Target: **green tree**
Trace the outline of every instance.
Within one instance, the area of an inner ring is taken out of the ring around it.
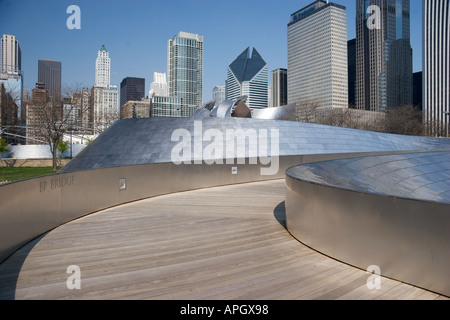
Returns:
[[[61,155],[61,157],[63,157],[65,153],[69,150],[69,142],[60,140],[57,146],[57,148]]]
[[[0,163],[4,163],[3,162],[2,154],[10,151],[10,147],[5,138],[0,138]]]

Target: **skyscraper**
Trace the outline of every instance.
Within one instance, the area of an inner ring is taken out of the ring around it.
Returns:
[[[216,102],[216,104],[218,104],[222,103],[225,99],[225,86],[215,86],[212,91],[212,100]]]
[[[356,74],[356,39],[352,39],[348,41],[348,48],[347,46],[348,52],[348,101],[350,107],[355,107],[355,96]]]
[[[54,60],[38,60],[38,82],[44,84],[44,88],[48,90],[50,98],[60,100],[61,98],[61,62]]]
[[[251,109],[259,109],[268,107],[268,69],[267,64],[256,49],[250,50],[249,46],[228,66],[227,73],[227,78],[225,88],[225,92],[226,98],[231,100],[236,99],[242,96],[247,96],[246,104]]]
[[[412,49],[410,43],[410,0],[356,0],[356,52],[357,58],[355,95],[357,108],[374,111],[385,111],[389,108],[412,104]]]
[[[96,60],[95,69],[95,86],[98,87],[104,87],[106,88],[110,86],[110,73],[111,63],[109,55],[109,53],[105,47],[105,45],[102,45],[101,49],[98,51],[98,55]]]
[[[423,119],[427,127],[428,134],[441,135],[446,135],[448,131],[450,119],[450,47],[450,5],[449,0],[423,0],[423,107]]]
[[[101,131],[106,130],[109,126],[120,118],[119,105],[119,94],[117,86],[112,86],[110,82],[110,70],[111,62],[108,51],[106,49],[104,44],[98,52],[98,55],[96,60],[95,75],[95,84],[91,91],[91,118],[93,122],[94,129]]]
[[[150,100],[152,98],[151,97],[155,95],[156,96],[166,97],[169,95],[168,86],[166,78],[166,73],[162,73],[154,72],[153,77],[153,81],[150,86],[149,95]]]
[[[288,100],[287,93],[287,69],[279,68],[271,72],[271,90],[272,104],[270,107],[284,106],[288,104],[287,101]]]
[[[292,14],[287,28],[288,38],[288,103],[315,103],[320,109],[329,108],[348,108],[347,42],[347,28],[346,7],[323,0],[318,0]]]
[[[11,73],[13,74],[21,71],[21,51],[19,43],[16,39],[14,35],[8,35],[4,34],[1,40],[1,68],[0,72],[5,73]]]
[[[168,76],[169,96],[176,97],[181,99],[181,109],[190,110],[182,114],[193,114],[196,108],[202,105],[202,88],[203,66],[203,36],[199,34],[191,33],[180,31],[179,34],[168,41]]]
[[[145,79],[143,78],[127,77],[122,80],[120,87],[120,106],[124,105],[127,101],[138,101],[145,97]]]

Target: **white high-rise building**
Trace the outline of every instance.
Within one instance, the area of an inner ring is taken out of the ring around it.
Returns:
[[[233,100],[243,96],[247,96],[246,105],[251,109],[259,109],[268,107],[268,69],[267,64],[255,48],[252,51],[248,46],[228,67],[226,85],[226,99]]]
[[[213,88],[212,93],[212,100],[216,102],[217,105],[221,103],[225,100],[225,86],[217,86]]]
[[[109,52],[106,50],[105,45],[102,45],[101,49],[98,51],[98,55],[96,60],[95,71],[95,86],[97,87],[101,87],[108,88],[110,85],[110,72],[111,64],[109,56]]]
[[[160,96],[165,97],[169,95],[168,86],[166,78],[166,73],[162,73],[154,72],[153,77],[153,81],[150,86],[149,95],[149,99],[153,96]]]
[[[449,0],[423,0],[423,71],[422,75],[423,79],[422,86],[423,84],[423,120],[426,126],[428,134],[439,135],[443,136],[448,134],[450,123],[450,21],[450,4]]]
[[[345,7],[328,1],[319,0],[292,14],[287,28],[288,38],[288,103],[313,102],[321,108],[348,108],[348,84],[347,61],[347,20]]]
[[[19,44],[14,35],[10,35],[4,34],[1,40],[1,72],[9,74],[17,74],[21,72],[21,50]]]
[[[99,131],[103,131],[120,118],[119,105],[119,92],[117,86],[112,86],[110,82],[110,67],[111,65],[109,53],[103,44],[101,48],[98,52],[98,56],[96,60],[95,81],[95,85],[91,91],[91,99],[92,117],[94,129]]]

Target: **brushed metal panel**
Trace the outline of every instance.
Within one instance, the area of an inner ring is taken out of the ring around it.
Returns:
[[[450,241],[450,225],[449,208],[448,204],[392,197],[341,189],[301,180],[286,176],[286,221],[289,232],[300,241],[322,253],[365,270],[372,265],[380,266],[382,275],[446,295],[450,295],[450,280],[447,273],[450,268],[450,257],[447,252]]]

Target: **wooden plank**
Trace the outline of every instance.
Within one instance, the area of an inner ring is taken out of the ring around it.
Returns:
[[[447,298],[389,279],[383,279],[382,290],[370,293],[365,284],[368,276],[366,272],[329,258],[299,243],[283,228],[283,203],[285,195],[285,181],[277,180],[205,189],[166,195],[127,204],[99,212],[76,220],[53,230],[17,252],[0,266],[0,299],[251,299],[443,299]],[[69,290],[66,285],[68,266],[74,264],[80,266],[82,288],[78,290]]]

